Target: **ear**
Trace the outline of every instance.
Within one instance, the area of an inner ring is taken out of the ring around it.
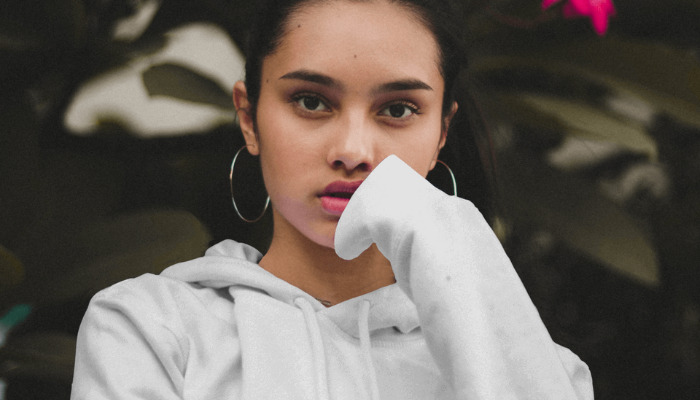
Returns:
[[[440,143],[438,148],[441,149],[444,147],[449,129],[450,124],[458,109],[458,102],[453,102],[451,109],[448,115],[444,117],[443,125]]]
[[[450,112],[447,116],[445,116],[442,124],[442,128],[440,140],[433,159],[431,163],[430,170],[434,168],[437,162],[438,156],[443,147],[445,146],[447,138],[449,127],[452,120],[458,109],[458,102],[453,102]]]
[[[252,105],[249,101],[245,84],[243,81],[237,81],[233,88],[233,100],[236,110],[241,130],[248,150],[251,155],[259,155],[259,144],[255,129],[255,122],[252,116]]]

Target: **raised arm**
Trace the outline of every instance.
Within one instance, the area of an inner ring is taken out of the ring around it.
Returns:
[[[397,157],[391,155],[377,167],[354,194],[337,227],[335,239],[336,252],[343,258],[353,259],[374,242],[390,261],[398,283],[416,305],[421,323],[429,348],[439,367],[459,399],[518,399],[587,400],[593,398],[591,376],[587,366],[571,352],[553,342],[495,234],[471,202],[442,193]]]

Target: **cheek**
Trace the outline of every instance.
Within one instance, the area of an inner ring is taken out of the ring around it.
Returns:
[[[428,174],[433,162],[437,157],[439,152],[439,144],[441,137],[441,127],[434,124],[428,124],[417,131],[411,140],[401,141],[396,147],[395,154],[414,169],[417,172],[424,177]]]
[[[307,172],[318,169],[318,165],[313,165],[314,157],[318,158],[318,151],[306,141],[295,138],[296,134],[290,130],[288,125],[284,124],[278,125],[273,124],[269,120],[260,127],[260,158],[265,185],[273,203],[281,207],[282,203],[304,201],[308,195],[309,189],[314,187],[313,176]]]
[[[285,196],[298,180],[298,177],[294,175],[297,170],[294,166],[293,154],[288,147],[278,146],[273,140],[266,143],[263,139],[261,142],[261,167],[266,188],[274,204],[280,196]]]

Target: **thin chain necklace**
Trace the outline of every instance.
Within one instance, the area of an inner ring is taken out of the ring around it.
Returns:
[[[317,298],[314,298],[318,301],[323,305],[326,307],[331,307],[332,305],[332,303],[330,301]]]

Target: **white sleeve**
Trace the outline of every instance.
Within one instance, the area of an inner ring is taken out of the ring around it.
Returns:
[[[162,400],[179,400],[183,382],[183,356],[180,345],[174,334],[165,325],[155,306],[140,298],[132,291],[123,289],[123,283],[98,293],[92,300],[79,329],[71,400],[135,399]]]
[[[440,369],[459,399],[517,399],[588,400],[593,398],[591,377],[587,366],[571,352],[553,342],[500,243],[483,217],[471,202],[442,193],[397,157],[391,155],[375,169],[352,197],[338,224],[335,239],[335,251],[343,258],[354,258],[373,242],[390,261],[398,283],[416,305],[421,325],[430,350]]]

